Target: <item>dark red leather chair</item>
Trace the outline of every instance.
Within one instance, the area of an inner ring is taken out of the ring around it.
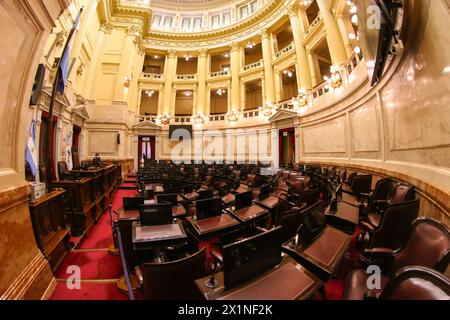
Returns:
[[[381,288],[375,292],[371,292],[372,295],[382,292],[389,280],[394,278],[396,273],[401,269],[408,266],[420,266],[432,268],[439,272],[445,272],[450,261],[450,231],[442,224],[430,218],[417,218],[411,226],[411,231],[409,235],[407,243],[401,249],[395,250],[387,248],[373,248],[365,250],[366,256],[370,256],[375,260],[384,260],[386,267],[380,281]],[[367,281],[370,275],[363,269],[354,269],[347,276],[343,297],[343,299],[350,300],[362,300],[368,294]]]
[[[393,279],[387,283],[380,296],[379,299],[384,300],[450,300],[450,280],[442,274],[430,268],[417,266],[412,266],[403,268],[397,272]]]
[[[420,204],[420,199],[396,204],[389,206],[385,213],[379,217],[381,217],[376,226],[365,221],[360,222],[365,229],[360,238],[364,243],[368,245],[368,248],[381,247],[389,248],[395,250],[399,248],[405,244],[408,238],[412,222],[418,217]]]
[[[371,194],[361,193],[360,196],[361,196],[360,211],[361,215],[367,216],[370,213],[375,213],[377,210],[377,204],[381,201],[386,201],[394,188],[396,183],[392,178],[386,178],[378,180],[375,186],[374,190]]]
[[[197,288],[194,281],[207,275],[205,266],[206,262],[206,247],[192,255],[182,259],[174,261],[161,263],[143,263],[141,267],[143,281],[144,299],[149,300],[196,300],[202,298],[200,291]]]

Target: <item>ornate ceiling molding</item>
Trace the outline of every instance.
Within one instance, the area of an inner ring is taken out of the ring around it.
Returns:
[[[143,34],[147,34],[150,29],[152,15],[153,13],[152,9],[149,7],[140,6],[125,4],[118,0],[102,0],[105,4],[105,6],[110,8],[109,10],[110,18],[114,18],[137,19],[141,21],[142,25]]]

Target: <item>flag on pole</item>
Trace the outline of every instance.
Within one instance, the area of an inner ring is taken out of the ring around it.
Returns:
[[[73,169],[72,154],[71,148],[72,144],[71,140],[71,136],[70,132],[67,139],[67,143],[65,151],[65,161],[67,165],[67,169],[70,171]]]
[[[36,176],[37,172],[37,158],[35,144],[35,121],[33,120],[30,127],[29,136],[28,142],[26,148],[25,159],[29,166],[32,174],[34,176]]]
[[[75,38],[75,34],[78,28],[82,11],[83,9],[81,8],[76,19],[72,29],[69,34],[66,45],[62,54],[60,61],[58,70],[59,76],[59,80],[57,86],[57,92],[64,93],[68,78],[69,72],[69,64],[70,52]]]

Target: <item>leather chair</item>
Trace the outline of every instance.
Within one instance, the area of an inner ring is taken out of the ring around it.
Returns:
[[[361,193],[360,214],[366,217],[370,213],[375,213],[377,208],[377,204],[380,201],[387,200],[394,187],[396,182],[391,178],[387,178],[378,180],[375,186],[374,190],[371,194]]]
[[[396,273],[401,269],[408,266],[419,266],[432,268],[439,272],[445,272],[450,261],[450,231],[442,224],[430,218],[418,218],[412,223],[407,243],[400,249],[394,250],[387,248],[373,248],[365,250],[365,255],[370,257],[374,260],[384,260],[386,266],[380,280],[381,288],[374,293],[378,293],[382,291],[390,279],[393,279]],[[365,269],[354,269],[347,276],[343,297],[346,300],[362,300],[367,293],[367,280],[370,276]]]
[[[296,202],[300,196],[300,194],[304,192],[305,188],[304,182],[300,180],[296,180],[288,182],[287,181],[288,188],[289,186],[288,190],[289,200],[293,202]]]
[[[58,169],[59,179],[62,180],[70,180],[74,179],[74,177],[70,172],[68,169],[67,164],[65,161],[58,161]]]
[[[372,182],[372,175],[351,175],[349,178],[349,184],[350,190],[347,188],[342,187],[343,192],[347,193],[354,196],[358,202],[362,198],[361,194],[369,194],[371,190]]]
[[[361,222],[364,227],[367,231],[362,233],[364,236],[363,242],[367,244],[369,248],[380,247],[391,248],[389,249],[396,250],[405,244],[408,238],[411,224],[418,216],[420,203],[419,199],[415,200],[391,205],[381,217],[381,221],[377,221],[377,226],[373,225],[364,221]]]
[[[414,200],[415,196],[414,186],[404,183],[397,183],[393,188],[390,193],[387,200],[380,200],[372,202],[372,203],[375,208],[376,212],[374,213],[368,213],[366,221],[362,221],[362,226],[368,230],[372,230],[380,225],[382,215],[386,211],[389,206],[405,202]]]
[[[313,205],[315,203],[320,200],[320,190],[318,189],[308,189],[310,190],[303,191],[299,196],[296,202],[297,203],[305,203],[309,206]]]
[[[194,254],[182,259],[174,261],[162,263],[143,263],[141,267],[143,279],[143,283],[144,299],[149,300],[198,300],[202,298],[200,292],[197,288],[194,281],[207,275],[205,266],[206,262],[206,247]]]
[[[283,243],[295,236],[297,231],[299,227],[302,222],[302,216],[303,210],[306,205],[300,207],[294,207],[289,210],[279,213],[278,221],[278,225],[282,226],[283,236]]]
[[[446,277],[442,274],[430,268],[417,266],[409,266],[398,271],[392,280],[388,282],[378,298],[381,300],[450,300],[450,279]]]

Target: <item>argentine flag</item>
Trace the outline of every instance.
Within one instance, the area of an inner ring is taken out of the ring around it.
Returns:
[[[31,124],[27,146],[26,148],[25,159],[29,166],[31,170],[33,176],[36,176],[37,172],[37,158],[35,144],[35,121],[33,120]]]
[[[74,36],[78,27],[80,20],[81,14],[83,9],[81,9],[76,19],[73,27],[69,34],[68,38],[67,43],[62,54],[58,70],[59,75],[59,79],[57,85],[57,92],[64,93],[68,78],[69,74],[69,64],[70,52],[75,38]]]

